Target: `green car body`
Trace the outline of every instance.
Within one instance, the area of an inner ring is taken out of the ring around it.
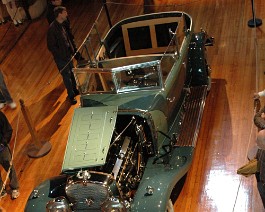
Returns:
[[[205,46],[213,44],[213,38],[209,37],[205,31],[194,33],[192,18],[184,12],[165,12],[134,17],[123,20],[112,27],[105,37],[99,49],[96,53],[95,60],[88,54],[89,62],[87,66],[74,69],[75,74],[81,95],[81,108],[76,109],[73,118],[62,168],[62,175],[47,180],[35,188],[29,198],[25,211],[55,211],[63,208],[67,211],[172,211],[171,197],[173,189],[188,171],[191,165],[206,97],[210,87],[210,69],[207,63]]]

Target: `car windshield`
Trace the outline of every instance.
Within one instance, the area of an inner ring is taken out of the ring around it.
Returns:
[[[162,82],[160,68],[160,61],[158,60],[156,61],[148,62],[131,65],[107,69],[97,68],[77,68],[73,69],[79,89],[81,94],[98,93],[117,93],[134,91],[138,90],[142,90],[157,89],[162,87]]]

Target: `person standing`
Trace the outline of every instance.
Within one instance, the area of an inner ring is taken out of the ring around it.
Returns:
[[[63,23],[63,25],[73,46],[74,50],[76,53],[74,57],[77,61],[80,61],[85,60],[82,56],[80,52],[77,51],[77,47],[75,43],[74,36],[72,33],[72,31],[70,25],[70,21],[68,17],[67,18]],[[48,0],[47,6],[46,17],[49,24],[50,25],[55,19],[54,11],[55,7],[60,6],[62,6],[62,0]]]
[[[264,107],[254,115],[254,123],[258,129],[259,131],[257,135],[256,143],[258,148],[257,152],[256,157],[258,161],[258,167],[259,169],[257,173],[256,172],[257,186],[261,199],[262,199],[263,206],[265,209],[265,107]],[[254,94],[254,99],[258,99],[262,96],[264,96],[264,91],[261,92],[255,93]]]
[[[15,0],[2,0],[2,3],[6,5],[7,10],[15,26],[19,26],[17,25],[22,24],[22,19],[20,13],[18,12],[18,8],[17,8]]]
[[[5,82],[4,79],[4,77],[2,72],[0,69],[0,109],[1,109],[7,105],[12,109],[15,109],[16,108],[16,104],[13,100],[9,92]]]
[[[2,9],[0,4],[0,25],[6,23],[5,18],[4,20]]]
[[[11,165],[11,167],[9,175],[10,183],[9,185],[12,191],[11,195],[12,199],[17,199],[20,194],[19,189],[19,185],[15,169],[13,165],[11,164],[12,160],[12,158],[10,150],[9,145],[12,135],[13,130],[5,114],[0,111],[0,163],[1,165],[5,170],[7,173]],[[2,178],[0,173],[0,181],[1,197],[7,196],[6,195],[6,191],[4,187],[3,189],[3,183]]]
[[[77,102],[75,98],[79,93],[76,87],[76,83],[74,75],[72,71],[73,63],[71,59],[74,53],[74,48],[72,43],[62,23],[67,20],[67,11],[65,7],[59,6],[54,9],[55,20],[50,24],[47,35],[47,46],[49,50],[52,54],[55,62],[62,76],[64,84],[67,90],[69,100],[72,105],[76,104]]]

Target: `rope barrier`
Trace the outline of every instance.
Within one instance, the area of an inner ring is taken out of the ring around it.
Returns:
[[[254,30],[254,34],[255,58],[256,69],[255,74],[255,81],[256,79],[255,87],[255,91],[258,92],[259,90],[259,73],[257,69],[258,65],[258,47],[257,38],[257,34],[256,30]],[[253,132],[255,126],[253,120],[251,122],[251,129],[250,134],[248,140],[247,150],[245,156],[245,158],[247,158],[249,150],[249,148]],[[241,188],[243,176],[240,179],[238,187],[237,192],[236,198],[233,206],[233,210],[232,211],[234,212],[235,210],[236,203],[238,198],[240,188]],[[257,111],[257,105],[255,105],[253,113],[253,118]],[[254,14],[254,24],[256,21],[256,17]]]
[[[251,140],[254,127],[254,122],[252,121],[251,127],[251,131],[248,139],[247,152],[246,150],[245,158],[247,158],[250,144]],[[234,212],[235,211],[235,207],[237,202],[238,197],[240,188],[241,188],[243,176],[241,176],[239,181],[238,190],[237,188],[236,198],[233,206],[233,210],[232,211]],[[253,113],[253,118],[256,113],[256,107],[255,105]]]
[[[17,141],[18,129],[20,117],[20,113],[18,113],[18,115],[16,129],[13,149],[12,154],[10,150],[11,157],[9,169],[8,169],[5,180],[3,181],[3,185],[0,191],[0,194],[2,194],[2,193],[5,188],[7,181],[9,177],[10,172],[13,165],[13,161],[14,155],[15,150]],[[2,198],[0,195],[0,203],[2,199]],[[10,146],[6,147],[9,148],[9,147]]]
[[[195,0],[187,3],[179,4],[162,4],[158,5],[152,4],[138,4],[124,3],[109,1],[105,3],[109,4],[119,5],[130,6],[143,6],[154,7],[152,6],[159,7],[168,7],[183,6],[187,5],[192,4],[203,1],[204,0]]]

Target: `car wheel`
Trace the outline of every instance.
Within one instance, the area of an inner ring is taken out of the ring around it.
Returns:
[[[167,205],[167,207],[166,212],[174,212],[174,207],[172,202],[171,199],[169,199]]]

